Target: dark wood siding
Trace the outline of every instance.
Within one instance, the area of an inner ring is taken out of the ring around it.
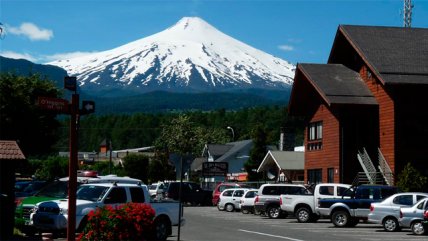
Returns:
[[[322,181],[327,182],[328,173],[327,172],[328,168],[335,168],[334,182],[340,182],[340,166],[339,162],[340,158],[339,151],[340,144],[339,137],[339,121],[326,105],[322,104],[318,108],[314,115],[310,119],[309,123],[313,122],[322,121],[323,125],[323,129],[322,148],[319,150],[315,150],[311,151],[307,149],[308,143],[308,128],[305,129],[305,183],[307,180],[307,170],[312,169],[322,169]]]
[[[379,105],[379,147],[385,158],[390,166],[393,173],[395,169],[395,113],[394,102],[390,94],[386,91],[384,87],[380,82],[375,76],[369,72],[367,66],[362,66],[360,73],[361,77],[365,82],[368,87],[375,97]]]

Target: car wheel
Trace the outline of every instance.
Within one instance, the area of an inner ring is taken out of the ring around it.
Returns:
[[[83,232],[83,231],[86,226],[88,221],[88,217],[86,215],[81,221],[77,229],[78,234],[79,233]]]
[[[224,209],[225,208],[221,208],[219,203],[217,206],[217,207],[219,211],[223,211]]]
[[[233,204],[226,204],[225,209],[227,210],[225,211],[232,212],[233,212],[235,208],[234,208]]]
[[[249,214],[249,210],[247,209],[242,209],[241,207],[241,212],[244,214]]]
[[[398,231],[399,227],[399,224],[396,218],[391,217],[387,217],[383,222],[383,226],[385,230],[385,231],[392,232]]]
[[[281,211],[279,207],[277,206],[272,206],[268,208],[267,213],[269,218],[276,219],[280,217]]]
[[[167,239],[169,234],[169,230],[171,229],[170,225],[171,225],[169,221],[165,218],[161,217],[157,219],[156,219],[154,223],[155,225],[154,232],[155,230],[154,236],[155,240],[162,241],[166,240]]]
[[[416,235],[423,235],[425,232],[425,230],[421,221],[417,221],[413,223],[412,222],[411,228],[412,232]]]
[[[346,227],[350,221],[350,216],[348,212],[339,210],[340,211],[335,211],[332,215],[331,220],[333,224],[337,227]]]
[[[311,218],[311,214],[312,215],[308,208],[304,207],[301,207],[296,211],[295,215],[299,223],[306,223],[310,222]]]

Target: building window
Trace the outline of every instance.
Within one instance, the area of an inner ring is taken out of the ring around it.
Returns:
[[[311,169],[307,171],[308,181],[308,183],[313,184],[317,184],[322,182],[322,169]]]
[[[319,122],[313,122],[309,124],[308,129],[308,148],[307,148],[309,151],[314,150],[318,150],[322,149],[322,142],[323,128],[322,121],[317,121]]]
[[[328,168],[327,171],[328,176],[327,177],[327,182],[330,183],[334,183],[334,168]]]

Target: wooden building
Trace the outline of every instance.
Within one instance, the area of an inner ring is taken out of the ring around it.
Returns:
[[[298,64],[289,104],[290,115],[305,117],[307,124],[305,135],[305,181],[314,182],[335,182],[352,183],[359,172],[365,171],[367,175],[373,172],[383,172],[383,177],[388,184],[394,184],[394,178],[409,161],[423,174],[428,176],[428,142],[424,142],[424,137],[428,135],[428,112],[425,106],[428,101],[428,29],[415,28],[362,26],[339,25],[327,64]],[[374,171],[367,166],[375,167]]]

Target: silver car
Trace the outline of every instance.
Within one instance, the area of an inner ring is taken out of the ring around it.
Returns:
[[[222,192],[219,197],[219,201],[217,205],[218,210],[222,211],[225,210],[229,212],[235,211],[236,210],[240,210],[240,201],[245,192],[249,190],[248,188],[235,188],[233,189],[227,189]]]
[[[379,203],[372,203],[370,207],[370,212],[368,216],[368,222],[373,223],[381,224],[385,230],[391,232],[400,230],[399,220],[400,216],[400,207],[408,207],[412,206],[420,200],[428,197],[428,193],[406,192],[408,193],[398,193],[391,196]]]
[[[425,231],[422,222],[424,218],[424,212],[428,210],[428,198],[424,198],[426,199],[421,200],[417,203],[414,206],[405,208],[401,208],[399,221],[401,226],[404,227],[410,227],[415,234],[423,234]]]

